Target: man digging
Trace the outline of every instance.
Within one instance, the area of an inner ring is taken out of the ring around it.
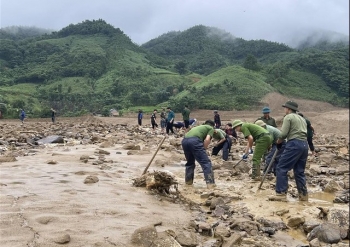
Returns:
[[[262,158],[264,154],[269,148],[271,146],[272,140],[271,136],[267,130],[255,124],[249,123],[244,123],[240,120],[235,120],[232,124],[233,129],[237,132],[237,131],[242,132],[244,136],[248,141],[248,142],[243,159],[247,159],[249,154],[249,150],[252,149],[253,144],[255,141],[255,149],[253,155],[253,161],[252,176],[251,174],[252,181],[260,181],[261,177],[260,166],[261,162],[261,158]]]
[[[182,145],[183,149],[187,162],[185,166],[186,167],[185,174],[185,182],[188,186],[193,184],[194,177],[195,161],[197,161],[201,165],[204,175],[208,190],[215,187],[214,175],[212,169],[212,164],[206,152],[207,147],[210,143],[214,133],[214,129],[215,123],[211,120],[207,120],[204,125],[197,126],[188,131],[182,141]]]
[[[227,161],[229,156],[229,150],[231,149],[232,141],[230,137],[222,130],[221,129],[217,129],[214,131],[213,138],[213,139],[218,141],[214,146],[212,150],[212,155],[216,155],[215,156],[220,152],[218,151],[222,150],[222,159],[225,161]]]
[[[258,120],[254,123],[264,128],[269,132],[273,139],[272,142],[272,147],[270,151],[267,155],[265,159],[266,161],[266,167],[264,167],[264,172],[266,171],[267,167],[270,163],[277,148],[278,151],[276,155],[272,165],[267,173],[270,174],[272,173],[275,174],[275,170],[276,164],[278,164],[280,157],[284,150],[286,143],[284,139],[283,142],[279,144],[276,143],[278,139],[281,134],[280,130],[272,126],[268,125],[264,122],[262,120]]]
[[[286,116],[284,117],[281,132],[276,144],[282,143],[284,139],[287,139],[287,143],[276,168],[276,185],[275,187],[276,195],[268,197],[270,201],[287,201],[288,179],[288,171],[293,170],[300,201],[308,201],[308,194],[306,184],[306,180],[304,172],[308,155],[307,130],[307,124],[303,117],[297,114],[298,108],[298,103],[291,101],[287,101],[283,106],[285,109]]]

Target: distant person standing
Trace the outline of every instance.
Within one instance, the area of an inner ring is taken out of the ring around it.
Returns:
[[[141,126],[142,124],[143,113],[141,109],[139,109],[138,114],[138,125]]]
[[[151,122],[152,128],[154,131],[157,126],[158,128],[158,123],[157,125],[156,120],[157,109],[154,109],[154,110],[151,116]]]
[[[167,115],[164,108],[163,108],[161,113],[160,114],[160,119],[161,117],[160,121],[161,129],[161,133],[164,133],[165,129],[166,129]]]
[[[215,128],[220,128],[221,126],[221,121],[220,116],[217,110],[215,110],[214,113],[214,118]]]
[[[52,107],[51,110],[51,116],[52,122],[54,125],[56,118],[56,112]]]
[[[317,156],[315,149],[313,142],[313,136],[316,135],[316,134],[312,125],[311,124],[310,120],[305,117],[304,116],[302,113],[298,112],[298,114],[304,118],[306,122],[307,126],[307,139],[308,145],[311,151],[312,151],[312,156],[313,154],[316,158]]]
[[[20,116],[20,121],[21,121],[23,125],[24,122],[25,117],[26,119],[26,114],[24,110],[22,109],[20,109],[20,113],[19,118]]]
[[[185,109],[184,107],[182,114],[183,118],[184,126],[186,130],[186,132],[189,128],[190,122],[189,124],[190,116],[190,111],[187,105],[185,105]]]
[[[172,111],[170,107],[167,107],[167,111],[168,113],[167,118],[166,133],[167,134],[169,134],[169,131],[171,131],[173,135],[174,134],[173,125],[175,117],[175,113]]]
[[[257,119],[255,122],[259,120],[261,120],[268,125],[272,126],[276,128],[277,128],[277,126],[274,118],[270,117],[270,113],[271,111],[269,107],[264,107],[262,110],[263,116]]]

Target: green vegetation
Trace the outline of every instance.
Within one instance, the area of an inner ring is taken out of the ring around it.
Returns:
[[[295,50],[283,44],[261,40],[246,41],[221,30],[200,25],[181,32],[170,32],[139,46],[133,43],[119,28],[115,28],[102,20],[87,21],[74,25],[70,25],[57,32],[51,32],[30,28],[0,29],[0,106],[6,117],[18,117],[18,109],[23,107],[29,116],[38,117],[48,116],[50,107],[56,108],[61,116],[73,116],[88,113],[107,114],[111,108],[126,111],[136,111],[140,107],[146,112],[169,105],[179,111],[186,102],[192,108],[228,110],[241,110],[259,106],[259,102],[266,93],[276,91],[286,95],[324,101],[340,106],[349,106],[349,46],[344,43],[319,43],[314,47],[310,47],[310,42],[304,45],[305,49]]]

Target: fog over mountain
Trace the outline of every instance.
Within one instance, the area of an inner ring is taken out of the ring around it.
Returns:
[[[349,0],[286,0],[282,1],[272,0],[258,0],[254,1],[238,0],[219,0],[213,1],[191,0],[182,1],[164,0],[102,0],[98,1],[90,0],[62,0],[58,1],[36,0],[0,0],[0,27],[17,26],[32,26],[52,30],[58,30],[72,23],[76,24],[85,20],[102,19],[120,29],[132,39],[136,44],[142,44],[150,40],[170,31],[183,31],[196,25],[202,25],[214,27],[227,31],[236,37],[247,39],[262,39],[284,43],[294,47],[311,35],[315,41],[326,36],[332,40],[340,39],[349,35]],[[324,34],[315,36],[315,32]]]

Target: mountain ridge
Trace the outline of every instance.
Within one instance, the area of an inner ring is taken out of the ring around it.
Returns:
[[[107,114],[110,108],[127,109],[133,106],[146,105],[165,105],[172,104],[177,108],[181,108],[183,103],[181,95],[205,87],[208,75],[213,80],[210,85],[208,100],[196,102],[192,107],[225,109],[228,105],[221,101],[215,102],[214,97],[224,91],[216,90],[226,83],[239,91],[240,83],[233,78],[220,75],[232,66],[236,66],[235,77],[249,81],[255,77],[266,88],[284,93],[290,83],[299,87],[301,92],[308,92],[307,85],[303,83],[303,77],[308,76],[311,81],[309,85],[319,85],[322,100],[338,105],[345,105],[348,100],[348,89],[343,88],[346,82],[344,76],[348,71],[348,56],[344,55],[348,47],[344,46],[340,49],[323,50],[319,49],[299,51],[282,44],[265,40],[247,41],[233,36],[225,31],[200,25],[192,27],[184,32],[169,32],[151,41],[154,49],[163,48],[163,53],[146,46],[138,46],[121,30],[100,19],[76,24],[71,24],[57,32],[18,40],[0,39],[0,102],[6,103],[9,116],[15,117],[15,109],[23,107],[29,109],[34,116],[47,116],[50,106],[59,109],[63,114],[70,116],[91,112]],[[234,94],[230,108],[237,107],[239,98],[246,107],[259,105],[258,101],[263,95],[252,99]],[[249,54],[257,59],[259,71],[251,71],[242,67],[244,61]],[[320,97],[296,92],[301,97]],[[330,68],[326,75],[321,74]],[[316,63],[316,59],[323,61]],[[336,83],[338,79],[339,88]],[[254,88],[252,83],[250,88]]]

